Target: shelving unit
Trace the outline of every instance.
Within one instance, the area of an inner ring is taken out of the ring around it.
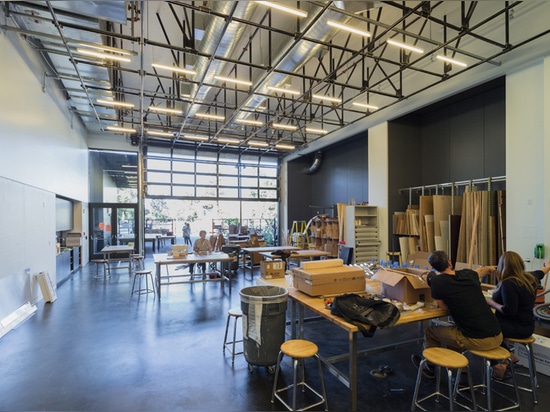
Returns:
[[[354,263],[368,263],[373,259],[378,260],[380,243],[379,237],[378,214],[377,206],[363,205],[347,205],[346,212],[344,234],[344,238],[346,245],[354,248],[353,259]]]

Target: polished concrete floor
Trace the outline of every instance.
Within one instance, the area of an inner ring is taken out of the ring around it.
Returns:
[[[39,303],[36,315],[0,339],[0,411],[191,411],[195,410],[238,411],[271,411],[284,409],[280,403],[270,403],[273,374],[265,367],[249,365],[242,354],[237,356],[232,366],[230,354],[221,350],[228,308],[240,305],[239,289],[255,284],[258,270],[251,276],[249,270],[244,276],[241,268],[232,281],[232,292],[218,282],[163,286],[161,301],[153,295],[131,296],[131,281],[126,269],[118,269],[106,282],[92,279],[91,266],[86,266],[57,288],[58,299],[53,303]],[[420,353],[420,343],[411,343],[400,347],[361,358],[359,364],[359,411],[409,411],[417,372],[409,360],[412,353]],[[347,335],[324,320],[306,324],[306,338],[318,343],[322,355],[336,355],[347,348]],[[374,347],[417,336],[418,328],[407,326],[378,331],[374,338],[359,337],[360,348]],[[337,378],[324,369],[330,411],[350,411],[349,391]],[[547,410],[550,404],[549,377],[539,373],[539,404],[534,406],[528,393],[521,392],[521,410]],[[306,365],[312,386],[319,388],[318,374],[314,363],[307,361]],[[393,372],[382,379],[373,377],[370,372],[386,364]],[[291,365],[286,359],[283,363],[283,381],[290,382]],[[428,410],[448,410],[448,404],[444,401],[427,405]],[[420,389],[424,392],[434,387],[434,381],[425,381]],[[152,257],[149,252],[146,267],[153,269]]]

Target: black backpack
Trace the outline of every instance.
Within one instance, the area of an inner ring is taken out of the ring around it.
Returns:
[[[335,297],[331,306],[331,314],[342,317],[348,322],[358,327],[364,337],[372,337],[377,328],[386,328],[394,325],[400,317],[399,309],[391,303],[380,300],[368,299],[356,294],[346,294]],[[365,324],[371,326],[366,329]]]

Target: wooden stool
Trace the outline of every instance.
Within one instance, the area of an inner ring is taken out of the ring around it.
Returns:
[[[243,341],[242,339],[238,340],[236,339],[237,329],[237,324],[239,319],[242,319],[243,314],[240,308],[235,307],[235,308],[229,308],[226,326],[224,340],[223,349],[224,353],[227,347],[232,355],[232,363],[234,363],[235,355],[243,353],[243,351],[236,352],[235,348],[235,344]],[[227,342],[228,331],[229,329],[230,319],[234,318],[233,337],[232,341]],[[231,347],[228,346],[231,345]]]
[[[487,403],[487,408],[485,409],[481,407],[481,409],[489,411],[494,411],[492,403],[492,397],[493,393],[512,403],[512,405],[498,410],[507,410],[519,407],[519,394],[515,379],[514,367],[511,358],[511,353],[506,349],[500,346],[490,350],[468,350],[462,353],[464,354],[468,353],[482,358],[485,364],[485,368],[483,370],[483,382],[473,387],[475,388],[479,388],[486,393]],[[492,376],[492,368],[491,361],[505,361],[508,360],[509,362],[512,374],[512,381],[515,392],[516,399],[515,401],[503,394],[491,388]]]
[[[328,411],[328,406],[320,359],[318,355],[318,349],[317,345],[310,341],[299,339],[285,341],[281,346],[277,361],[271,401],[273,404],[276,397],[288,410],[296,411],[296,398],[298,386],[302,386],[303,393],[307,387],[320,401],[303,407],[298,410],[306,410],[322,404],[326,405],[324,410]],[[313,389],[305,381],[305,371],[304,360],[310,357],[314,357],[317,359],[322,390],[322,395]],[[293,359],[294,373],[293,383],[285,387],[277,389],[278,378],[280,371],[280,365],[284,354]],[[292,389],[292,406],[283,400],[279,394]],[[301,381],[298,383],[298,366],[299,362],[301,366]]]
[[[411,407],[411,411],[415,411],[415,406],[425,411],[427,411],[419,404],[435,396],[437,401],[440,396],[449,400],[449,410],[453,412],[453,408],[455,401],[455,397],[459,383],[462,369],[466,369],[468,379],[468,383],[472,397],[473,409],[476,409],[475,396],[473,388],[468,359],[463,355],[455,351],[449,349],[438,347],[431,347],[423,350],[423,357],[419,366]],[[424,368],[427,361],[436,367],[436,388],[434,392],[418,400],[418,395]],[[448,392],[448,396],[444,395],[440,390],[441,376],[441,367],[445,367],[447,372]],[[456,370],[456,377],[453,391],[452,374],[452,370]]]
[[[131,295],[136,294],[140,295],[150,293],[154,293],[154,281],[152,275],[152,270],[139,270],[134,272],[134,282],[133,280]],[[135,288],[136,278],[139,278],[138,285],[138,289]],[[142,288],[142,278],[145,278],[145,288]],[[150,279],[153,288],[149,288],[149,284],[148,283]]]
[[[110,273],[109,261],[106,259],[94,259],[90,261],[95,264],[95,274],[94,279],[101,279],[106,280],[108,276],[109,277],[111,276]],[[99,267],[103,265],[103,276],[99,276]]]
[[[504,338],[504,340],[513,344],[517,349],[517,345],[521,345],[524,347],[528,363],[529,375],[522,373],[516,373],[519,375],[529,376],[530,378],[531,387],[529,388],[524,387],[518,385],[518,389],[521,389],[528,392],[532,393],[533,402],[536,404],[538,401],[536,392],[538,385],[536,371],[536,367],[532,345],[535,341],[535,336],[531,336],[523,339],[509,338]],[[505,382],[503,383],[512,386]]]

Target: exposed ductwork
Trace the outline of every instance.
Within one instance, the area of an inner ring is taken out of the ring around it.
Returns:
[[[312,174],[314,173],[320,168],[322,159],[322,152],[318,150],[315,154],[313,163],[307,168],[304,168],[303,173],[306,174]]]

